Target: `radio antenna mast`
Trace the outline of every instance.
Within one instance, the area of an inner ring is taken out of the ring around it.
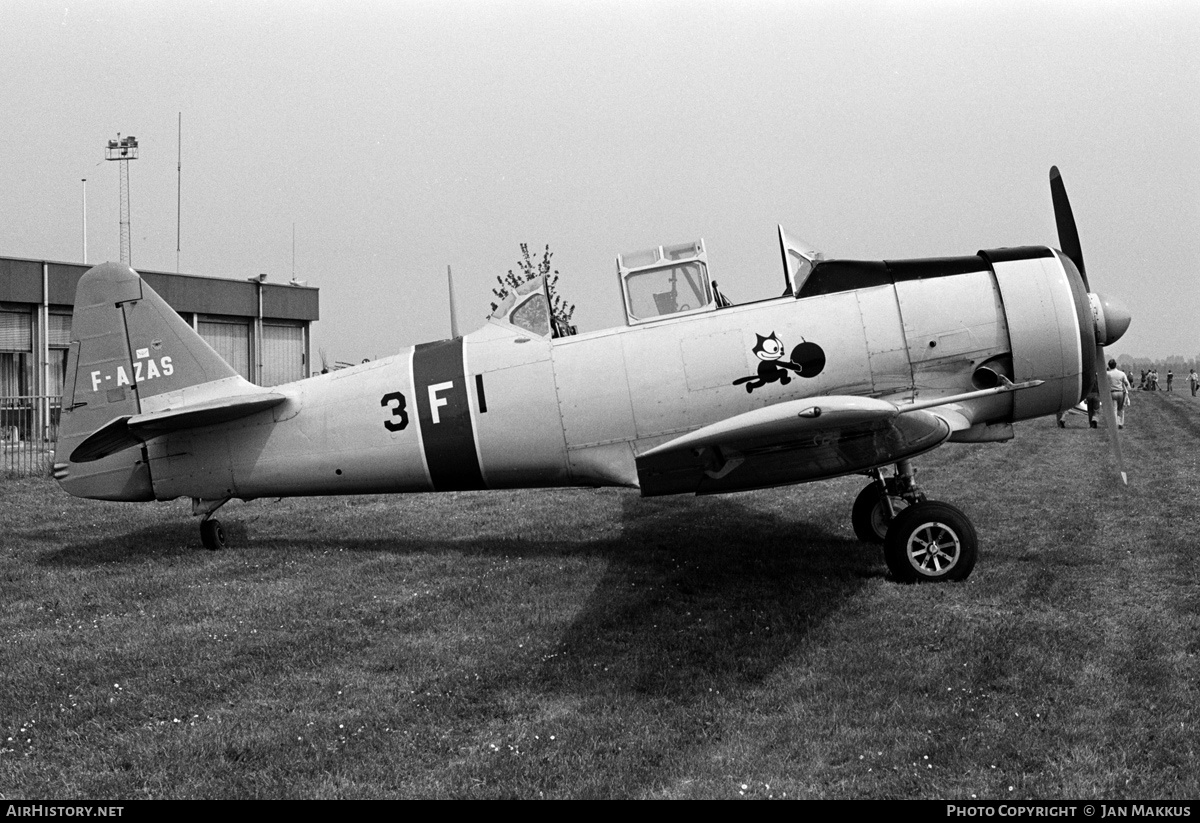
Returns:
[[[177,171],[177,273],[180,273],[181,230],[181,112],[179,112],[178,123]]]

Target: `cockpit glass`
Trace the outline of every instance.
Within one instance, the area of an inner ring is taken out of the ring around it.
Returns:
[[[550,335],[550,314],[548,304],[544,294],[539,292],[530,296],[510,313],[509,320],[512,324],[535,335],[544,337]]]
[[[701,263],[696,260],[686,263],[637,273],[629,275],[626,282],[632,316],[637,319],[644,319],[687,311],[709,305],[711,298],[708,291],[708,282]]]

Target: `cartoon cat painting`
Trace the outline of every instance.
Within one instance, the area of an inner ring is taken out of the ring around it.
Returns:
[[[752,393],[754,389],[763,387],[770,383],[778,382],[782,385],[787,385],[792,379],[790,372],[806,378],[814,377],[823,371],[826,359],[822,348],[815,343],[803,342],[794,347],[788,360],[783,360],[784,345],[774,331],[765,336],[756,333],[757,342],[751,351],[760,359],[756,375],[739,378],[732,385],[745,385],[748,393]]]

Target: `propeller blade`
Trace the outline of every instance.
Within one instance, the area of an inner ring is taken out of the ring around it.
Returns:
[[[1050,173],[1050,182],[1053,206],[1061,251],[1074,263],[1082,278],[1085,286],[1090,291],[1077,229],[1066,190],[1057,166],[1052,166]]]
[[[1122,336],[1129,323],[1129,315],[1121,306],[1092,293],[1088,281],[1077,228],[1065,186],[1057,166],[1052,166],[1050,172],[1051,195],[1061,250],[1075,265],[1089,294],[1095,320],[1094,332],[1096,337],[1095,368],[1096,388],[1105,418],[1116,466],[1123,484],[1128,484],[1119,437],[1116,402],[1112,399],[1103,344],[1114,342]]]
[[[1112,398],[1106,365],[1104,350],[1101,345],[1097,345],[1096,352],[1096,377],[1101,406],[1104,411],[1106,425],[1116,465],[1123,484],[1128,485],[1127,475],[1124,466],[1118,427],[1116,401]]]

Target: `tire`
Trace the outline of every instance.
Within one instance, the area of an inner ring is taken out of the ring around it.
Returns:
[[[213,519],[201,521],[200,528],[203,545],[209,550],[214,551],[224,549],[227,545],[226,536],[219,520]]]
[[[946,503],[927,501],[910,506],[896,517],[888,531],[884,544],[885,559],[890,570],[898,581],[907,583],[961,581],[967,578],[975,565],[978,549],[977,535],[969,519],[958,509]]]
[[[885,494],[878,484],[872,483],[864,488],[855,500],[852,510],[852,523],[855,533],[859,540],[867,543],[882,544],[893,521],[884,502]],[[891,496],[892,505],[898,513],[909,505],[903,498]]]

